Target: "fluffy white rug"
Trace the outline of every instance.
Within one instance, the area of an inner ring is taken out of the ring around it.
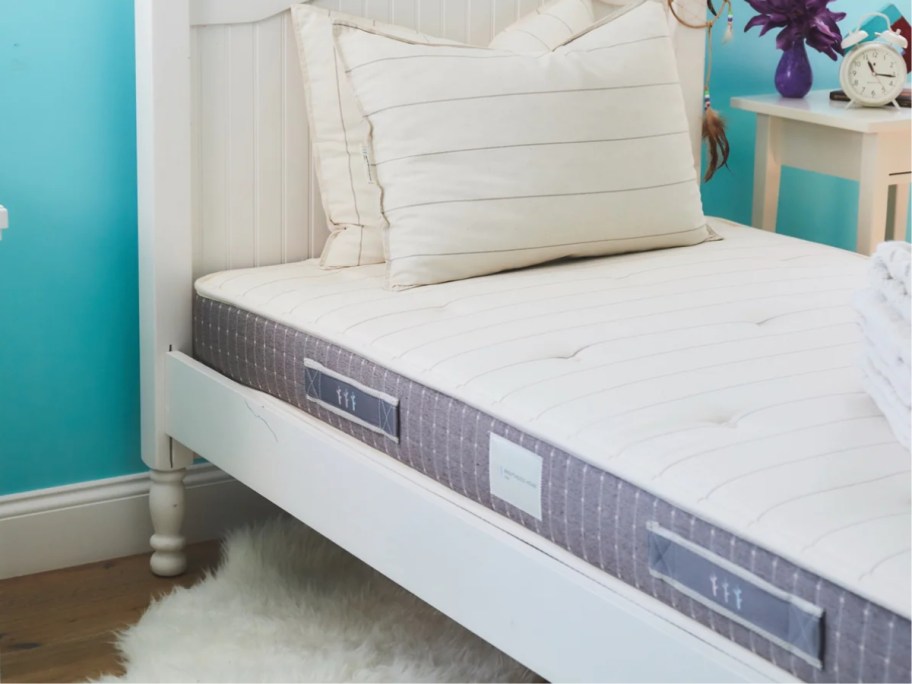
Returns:
[[[137,624],[120,635],[118,644],[128,673],[122,678],[100,680],[114,682],[248,682],[341,681],[433,682],[536,681],[535,675],[296,520],[278,520],[258,528],[237,531],[224,543],[222,564],[215,573],[189,589],[178,589],[151,606]]]

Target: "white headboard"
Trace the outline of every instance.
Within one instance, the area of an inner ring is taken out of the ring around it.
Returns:
[[[166,438],[163,357],[170,349],[191,352],[192,281],[198,276],[220,270],[295,261],[319,255],[327,232],[312,163],[305,102],[288,8],[294,0],[135,0],[137,93],[142,421],[142,453],[149,467],[174,468],[188,466],[190,454]],[[316,5],[417,28],[426,33],[477,44],[487,44],[494,34],[545,0],[314,0]],[[685,28],[671,20],[697,159],[702,108],[703,32]],[[705,16],[705,0],[675,0],[678,13],[698,22]],[[623,1],[595,3],[606,12]]]

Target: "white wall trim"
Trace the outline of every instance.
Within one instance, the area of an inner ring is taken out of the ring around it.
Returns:
[[[152,532],[148,510],[149,473],[140,473],[9,495],[0,496],[0,579],[12,577],[145,552],[149,550],[148,540]],[[228,529],[279,514],[279,509],[211,464],[191,465],[185,479],[187,504],[186,533],[189,542],[220,537]]]
[[[148,471],[134,474],[90,481],[0,496],[0,525],[7,518],[36,514],[74,506],[91,504],[142,495],[148,493],[150,481]],[[190,467],[184,481],[187,487],[228,481],[232,478],[211,464],[201,463]]]

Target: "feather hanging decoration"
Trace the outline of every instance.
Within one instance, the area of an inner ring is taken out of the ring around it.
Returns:
[[[732,0],[722,0],[717,10],[712,0],[707,0],[707,8],[711,15],[710,19],[702,23],[697,23],[683,19],[674,7],[675,0],[666,0],[672,14],[679,23],[690,28],[707,30],[707,50],[704,89],[704,109],[702,127],[702,139],[707,143],[708,161],[703,180],[710,181],[719,168],[727,167],[730,154],[730,143],[727,136],[725,119],[711,106],[710,89],[713,51],[712,28],[725,11],[727,18],[726,32],[723,36],[723,43],[729,42],[733,33],[733,15]]]
[[[706,144],[708,156],[708,160],[703,178],[705,183],[711,180],[720,167],[727,167],[730,154],[730,144],[727,136],[725,120],[718,111],[712,108],[710,93],[710,84],[713,62],[713,49],[712,30],[722,11],[728,8],[728,14],[726,34],[723,38],[723,44],[733,25],[733,14],[731,0],[723,0],[719,13],[715,14],[711,20],[707,22],[707,59],[704,88],[704,110],[701,135]]]
[[[718,112],[712,108],[709,90],[707,89],[704,94],[704,111],[702,127],[702,139],[705,141],[709,158],[704,176],[704,181],[709,181],[714,175],[718,169],[727,164],[730,153],[730,144],[727,136],[725,120]]]
[[[733,13],[730,7],[728,14],[725,31],[722,40],[723,44],[729,43],[733,38]]]

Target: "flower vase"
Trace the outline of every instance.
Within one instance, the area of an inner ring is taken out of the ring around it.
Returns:
[[[775,85],[779,93],[785,98],[802,98],[810,91],[813,81],[813,75],[811,67],[803,40],[797,40],[791,48],[783,50],[775,75]]]

